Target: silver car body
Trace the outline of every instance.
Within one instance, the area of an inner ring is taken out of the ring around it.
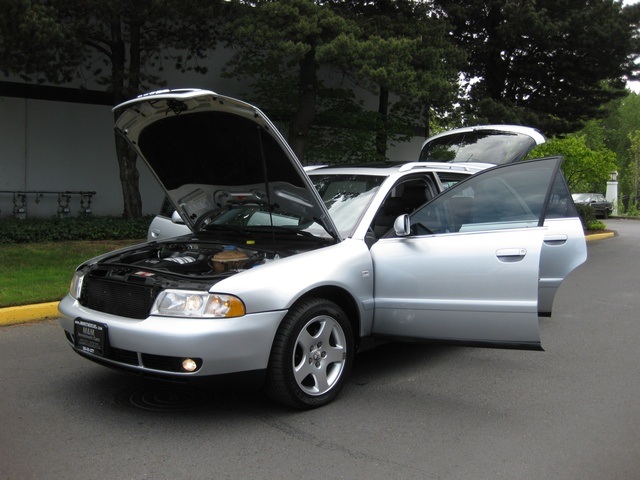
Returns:
[[[345,367],[352,349],[368,338],[392,338],[511,348],[540,349],[538,310],[541,256],[548,256],[563,265],[543,286],[554,294],[561,280],[587,257],[584,236],[559,168],[562,159],[552,158],[488,169],[484,166],[418,163],[375,169],[316,169],[306,174],[279,133],[262,112],[248,104],[206,91],[179,91],[150,95],[125,103],[116,127],[147,162],[193,234],[139,245],[98,257],[78,267],[70,293],[60,303],[61,325],[73,350],[93,361],[145,375],[184,379],[243,372],[271,372],[275,345],[290,345],[282,325],[299,325],[292,320],[311,299],[324,299],[345,313],[339,322],[324,312],[319,318],[333,327],[339,340],[329,350],[330,363]],[[221,113],[249,126],[246,131],[261,131],[247,158],[211,158],[212,165],[203,165],[203,158],[191,159],[215,146],[216,152],[245,152],[246,144],[222,145],[231,134],[202,141],[206,148],[182,143],[198,141],[186,129],[174,138],[167,138],[173,126],[182,123],[200,128],[194,120]],[[243,311],[235,316],[175,314],[159,300],[175,293],[235,300]],[[318,388],[296,377],[308,408],[332,399],[339,374],[325,373]],[[216,252],[229,249],[244,251],[251,261],[219,273],[211,267]],[[425,198],[379,225],[387,204],[396,203],[418,185]],[[486,204],[467,210],[464,206],[486,189],[495,205],[489,219],[471,216],[490,212]],[[443,182],[453,173],[466,173],[467,179],[445,190]],[[312,346],[309,361],[324,365],[324,354]],[[287,403],[301,407],[298,396],[277,394]],[[189,155],[174,160],[185,172],[174,171],[173,157],[184,148]],[[226,170],[242,164],[249,183],[241,172],[230,176]],[[353,180],[333,182],[332,175],[351,175]],[[183,369],[185,359],[196,359],[191,368]],[[294,342],[304,343],[308,337],[301,332]],[[193,184],[194,171],[204,182]],[[188,260],[201,269],[192,273]],[[217,178],[227,178],[227,184],[215,184]],[[354,176],[366,174],[362,182]]]

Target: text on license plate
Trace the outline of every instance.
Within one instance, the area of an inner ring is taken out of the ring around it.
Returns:
[[[74,319],[74,335],[76,348],[91,354],[102,356],[106,354],[108,340],[107,329],[107,325],[101,323],[89,321],[80,318]]]

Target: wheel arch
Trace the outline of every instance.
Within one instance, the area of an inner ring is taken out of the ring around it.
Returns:
[[[361,322],[361,318],[357,303],[353,296],[345,289],[335,286],[319,286],[307,292],[296,301],[296,303],[309,298],[315,297],[331,301],[337,304],[345,313],[349,322],[352,326],[352,331],[357,350],[360,342]]]

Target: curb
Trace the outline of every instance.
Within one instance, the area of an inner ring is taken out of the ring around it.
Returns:
[[[47,303],[0,308],[0,326],[12,325],[16,324],[25,323],[33,321],[59,317],[58,307],[59,301]]]
[[[596,234],[592,234],[585,236],[585,238],[587,242],[604,239],[606,238],[610,238],[615,236],[615,232],[606,232],[604,233]]]

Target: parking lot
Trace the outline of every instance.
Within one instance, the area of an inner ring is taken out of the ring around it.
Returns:
[[[540,318],[543,353],[405,344],[389,344],[358,356],[350,380],[337,401],[323,408],[303,413],[272,404],[261,393],[225,388],[184,386],[144,380],[95,365],[72,352],[55,320],[0,328],[0,478],[133,479],[151,478],[228,479],[494,479],[499,478],[574,479],[632,479],[640,477],[640,401],[640,222],[608,219],[607,226],[619,233],[613,238],[589,243],[589,259],[566,279],[557,295],[552,318]]]

